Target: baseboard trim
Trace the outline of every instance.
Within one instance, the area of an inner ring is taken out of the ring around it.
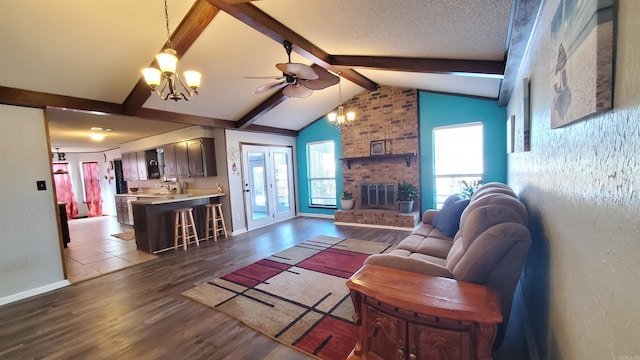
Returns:
[[[1,306],[17,301],[48,292],[64,287],[69,286],[70,282],[67,280],[63,280],[43,286],[25,291],[0,298],[0,306]]]
[[[343,225],[348,226],[363,227],[376,228],[394,230],[410,231],[414,231],[420,224],[413,228],[383,225],[371,224],[350,223],[344,222],[334,222],[335,225]]]
[[[530,360],[540,360],[537,348],[535,337],[533,333],[533,328],[531,323],[530,318],[526,304],[526,300],[523,292],[520,286],[516,286],[516,291],[518,298],[518,302],[520,306],[519,310],[521,314],[526,340],[526,342]]]
[[[249,231],[245,228],[243,229],[235,230],[231,232],[231,236],[233,236],[241,234],[248,232]]]
[[[327,214],[323,214],[305,213],[300,213],[296,214],[299,216],[306,217],[318,218],[329,219],[335,219],[334,215]]]

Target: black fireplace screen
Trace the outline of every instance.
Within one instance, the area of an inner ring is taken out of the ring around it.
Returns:
[[[395,192],[396,184],[383,184],[379,183],[375,184],[369,183],[360,184],[361,190],[360,198],[361,204],[360,203],[362,209],[371,208],[385,209],[387,208],[392,209],[396,208],[395,201]]]

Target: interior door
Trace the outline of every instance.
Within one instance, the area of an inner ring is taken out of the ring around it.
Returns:
[[[248,230],[253,229],[291,218],[295,215],[292,162],[292,153],[291,148],[283,147],[275,147],[252,145],[242,145],[242,161],[245,201],[245,212]]]

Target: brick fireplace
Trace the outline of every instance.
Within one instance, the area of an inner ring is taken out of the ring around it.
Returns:
[[[380,192],[377,187],[375,193],[367,189],[366,201],[363,207],[363,185],[383,185],[386,191],[390,185],[395,188],[398,182],[408,181],[420,188],[419,150],[418,94],[416,89],[392,87],[381,87],[377,91],[361,93],[344,103],[345,111],[356,111],[356,119],[351,127],[342,131],[343,183],[344,190],[353,193],[356,200],[354,209],[349,211],[339,210],[335,212],[336,222],[397,227],[413,227],[419,216],[420,202],[416,201],[413,214],[400,214],[396,205],[392,203],[385,192],[382,204],[369,205],[372,195],[378,200]],[[372,145],[377,155],[372,155]]]

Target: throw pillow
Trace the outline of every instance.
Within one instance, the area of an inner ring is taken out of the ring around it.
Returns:
[[[459,229],[460,219],[462,213],[469,203],[470,199],[462,199],[456,194],[455,194],[448,197],[445,201],[440,211],[433,217],[432,225],[442,232],[446,236],[453,238]]]

